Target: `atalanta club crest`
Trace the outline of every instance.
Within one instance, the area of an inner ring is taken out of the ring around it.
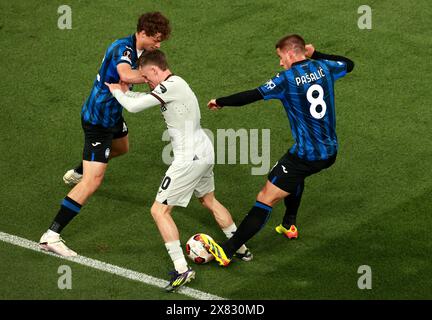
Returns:
[[[120,59],[125,61],[129,61],[127,62],[132,63],[132,59],[131,52],[129,50],[125,50],[123,53],[122,57]]]

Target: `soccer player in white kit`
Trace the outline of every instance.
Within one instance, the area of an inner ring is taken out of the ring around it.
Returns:
[[[171,212],[174,206],[186,207],[193,194],[199,199],[202,205],[212,212],[217,222],[229,239],[237,229],[229,212],[214,196],[215,189],[213,172],[214,160],[214,149],[211,141],[201,127],[200,122],[201,115],[197,98],[185,80],[170,72],[164,53],[159,50],[143,53],[138,62],[139,70],[152,91],[148,94],[128,91],[127,85],[106,83],[113,95],[126,110],[135,113],[159,105],[163,116],[167,125],[174,154],[174,160],[164,176],[151,209],[151,213],[161,234],[168,252],[174,264],[175,270],[169,284],[165,289],[173,291],[191,280],[195,277],[195,272],[188,266],[180,243],[178,230],[171,216]],[[243,245],[236,253],[237,257],[245,261],[250,261],[253,257],[251,252]]]

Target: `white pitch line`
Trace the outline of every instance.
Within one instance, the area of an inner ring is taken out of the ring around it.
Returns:
[[[99,270],[129,279],[137,281],[160,288],[164,288],[168,283],[168,281],[164,280],[142,273],[93,259],[79,255],[75,257],[63,257],[50,252],[48,252],[41,250],[36,242],[0,231],[0,240],[11,244],[35,251],[73,262]],[[182,287],[176,292],[195,299],[202,300],[226,300],[224,298],[191,288],[186,287]]]

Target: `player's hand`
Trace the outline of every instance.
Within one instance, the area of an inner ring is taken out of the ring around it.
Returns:
[[[213,99],[209,101],[207,105],[210,110],[217,110],[223,107],[220,107],[222,106],[217,105],[216,100],[217,99]]]
[[[133,85],[122,81],[120,81],[119,84],[121,85],[121,89],[124,93],[132,89]]]
[[[315,50],[314,46],[311,44],[307,44],[305,47],[306,51],[305,55],[309,58],[312,57],[313,54]]]
[[[109,83],[105,82],[105,84],[109,89],[111,93],[115,90],[118,89],[123,91],[122,89],[122,85],[118,83]]]

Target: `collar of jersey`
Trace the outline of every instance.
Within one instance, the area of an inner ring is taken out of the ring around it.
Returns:
[[[292,63],[292,66],[304,63],[308,61],[308,59],[303,59],[305,60],[298,61],[294,63]]]
[[[171,74],[167,76],[163,81],[169,80],[168,79],[172,76],[174,76],[174,74]]]
[[[136,43],[136,36],[134,33],[132,36],[133,44],[133,46],[136,52],[137,52]]]

